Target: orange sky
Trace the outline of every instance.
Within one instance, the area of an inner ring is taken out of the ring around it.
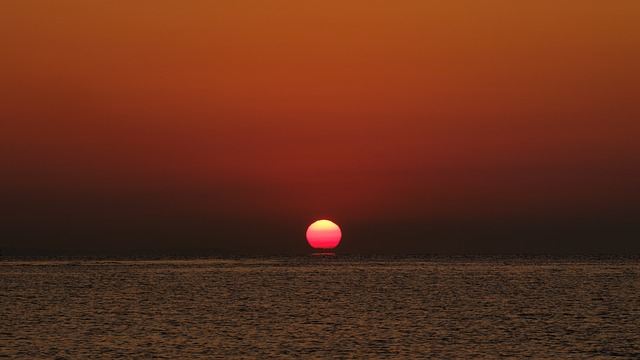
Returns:
[[[114,236],[133,231],[144,237],[152,229],[199,224],[198,245],[210,238],[207,222],[290,222],[304,229],[311,220],[326,217],[348,224],[412,224],[542,218],[632,218],[634,233],[640,213],[640,26],[640,3],[635,0],[605,1],[167,1],[8,1],[0,3],[0,148],[2,211],[15,242],[46,243],[47,230],[78,237],[115,226]]]

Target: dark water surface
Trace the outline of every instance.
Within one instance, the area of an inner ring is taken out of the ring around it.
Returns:
[[[89,259],[37,261],[3,257],[0,263],[0,356],[14,358],[68,358],[157,357],[161,358],[262,357],[374,358],[379,357],[533,357],[537,358],[640,357],[640,257],[368,257],[348,256],[326,257],[301,256],[214,259],[96,260]]]

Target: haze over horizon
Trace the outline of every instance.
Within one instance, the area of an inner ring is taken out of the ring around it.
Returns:
[[[335,251],[349,253],[640,253],[640,8],[637,1],[485,1],[481,2],[365,1],[216,1],[28,2],[11,0],[0,3],[0,169],[0,248],[103,251],[209,249],[254,253],[311,253],[305,238],[306,227],[317,219],[329,218],[342,227],[343,241]]]

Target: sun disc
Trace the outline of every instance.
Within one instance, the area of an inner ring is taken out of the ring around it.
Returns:
[[[336,224],[331,221],[322,219],[315,222],[310,225],[307,230],[306,235],[307,240],[310,246],[316,249],[334,249],[340,242],[342,235],[340,228]]]

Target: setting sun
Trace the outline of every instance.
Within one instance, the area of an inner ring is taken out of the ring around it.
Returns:
[[[318,220],[309,226],[306,233],[307,240],[311,247],[318,249],[334,249],[340,242],[342,235],[340,228],[334,222],[327,220]]]

